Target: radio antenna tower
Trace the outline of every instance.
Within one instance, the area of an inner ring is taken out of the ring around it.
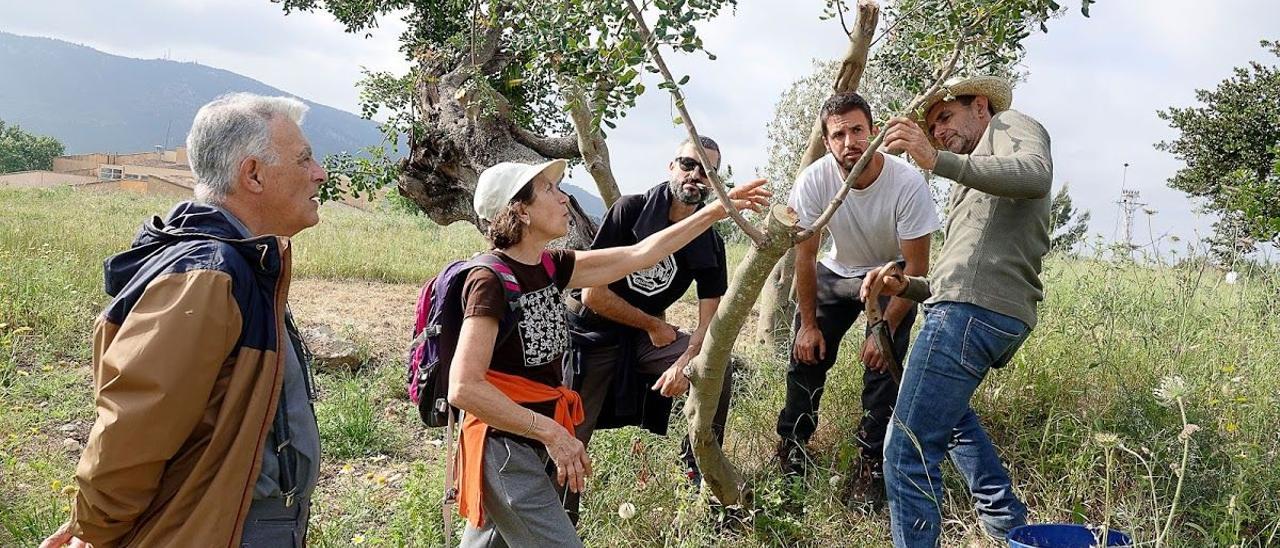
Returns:
[[[1131,258],[1135,248],[1132,242],[1133,234],[1133,221],[1136,211],[1147,204],[1139,201],[1140,193],[1136,190],[1131,190],[1126,188],[1128,162],[1124,164],[1124,172],[1122,179],[1121,199],[1116,203],[1120,206],[1124,219],[1124,242]]]

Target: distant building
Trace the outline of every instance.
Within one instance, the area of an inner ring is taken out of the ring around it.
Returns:
[[[173,150],[162,150],[158,145],[156,151],[126,154],[97,153],[61,156],[53,159],[52,170],[28,171],[5,174],[0,174],[0,188],[50,188],[67,186],[80,190],[105,191],[124,191],[147,195],[172,196],[179,199],[188,199],[194,196],[194,178],[189,165],[186,147],[178,147]],[[345,196],[333,203],[367,211],[376,208],[375,203],[386,191],[362,194],[360,198]]]
[[[179,147],[173,150],[125,154],[109,154],[101,153],[61,156],[53,159],[53,170],[29,171],[0,175],[0,187],[23,188],[47,188],[67,186],[82,190],[109,191],[119,190],[151,195],[167,195],[182,198],[193,196],[194,179],[189,166],[185,147]]]

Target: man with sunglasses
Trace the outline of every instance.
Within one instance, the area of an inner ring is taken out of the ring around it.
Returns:
[[[686,392],[689,384],[685,368],[700,351],[708,327],[727,286],[725,243],[712,228],[651,268],[637,272],[607,286],[584,289],[581,307],[570,316],[579,367],[575,385],[583,400],[585,419],[576,429],[577,437],[586,445],[596,429],[635,425],[665,436],[673,398]],[[703,166],[692,141],[682,142],[667,167],[669,179],[640,194],[623,196],[608,210],[593,243],[593,249],[630,245],[689,216],[702,207],[712,192],[706,171],[720,169],[720,149],[714,140],[701,136],[701,143],[714,166]],[[666,311],[697,281],[698,324],[691,334],[667,323]],[[722,441],[732,386],[732,371],[727,373],[712,427]],[[687,436],[680,455],[689,481],[697,488],[701,479]],[[572,519],[578,519],[579,496],[567,492],[564,504]]]
[[[929,188],[920,172],[903,161],[876,152],[825,229],[833,244],[827,254],[819,260],[820,235],[796,245],[794,296],[797,304],[793,350],[786,378],[786,400],[777,420],[778,454],[785,475],[803,475],[809,459],[805,447],[816,429],[818,409],[829,369],[835,364],[840,342],[864,308],[858,294],[865,273],[890,261],[899,262],[906,272],[927,273],[931,233],[942,227]],[[868,103],[856,93],[839,93],[827,99],[820,112],[824,141],[829,153],[809,166],[799,175],[788,200],[803,226],[811,226],[831,202],[876,133]],[[862,415],[857,436],[863,459],[846,493],[849,498],[881,507],[885,499],[882,468],[884,438],[898,389],[872,339],[867,336],[861,346],[860,359],[863,364]],[[893,338],[893,358],[900,364],[906,354],[910,331],[916,314],[914,303],[897,297],[880,301]]]

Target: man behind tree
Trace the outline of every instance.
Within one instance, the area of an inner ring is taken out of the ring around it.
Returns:
[[[1035,119],[1009,108],[1012,99],[1009,84],[995,77],[952,80],[924,105],[926,133],[912,119],[891,119],[884,143],[889,152],[908,152],[918,165],[953,181],[945,241],[931,278],[907,276],[887,265],[867,275],[864,289],[883,278],[883,293],[926,302],[926,317],[917,345],[906,368],[886,445],[885,466],[894,546],[934,548],[939,543],[942,521],[938,501],[943,500],[941,461],[948,455],[968,486],[984,531],[1003,543],[1010,530],[1026,522],[1026,508],[1014,492],[1008,474],[970,404],[971,396],[992,369],[1007,365],[1035,326],[1037,303],[1044,298],[1039,273],[1049,246],[1050,195],[1052,163],[1048,133]]]
[[[687,245],[649,269],[637,272],[607,286],[584,289],[582,300],[585,307],[572,317],[575,342],[580,349],[579,391],[583,400],[585,419],[577,428],[577,437],[586,445],[596,429],[636,425],[665,436],[673,398],[687,392],[689,382],[685,367],[699,353],[712,318],[727,287],[726,246],[715,230],[708,230]],[[702,166],[693,142],[682,142],[668,168],[669,180],[655,186],[642,195],[624,195],[608,210],[591,248],[596,249],[631,245],[695,213],[711,194],[706,171],[719,169],[720,148],[711,138],[701,137],[701,143],[714,166]],[[666,322],[666,310],[682,297],[693,282],[697,281],[698,323],[691,335]],[[722,441],[732,386],[732,371],[727,371],[713,424],[714,433]],[[680,453],[689,481],[696,486],[702,481],[687,436]],[[576,522],[580,498],[571,492],[565,497],[566,508]]]
[[[805,446],[816,429],[818,409],[827,376],[836,359],[840,342],[864,308],[858,294],[865,273],[890,261],[901,262],[905,271],[922,276],[928,269],[930,234],[941,227],[929,188],[918,170],[899,160],[877,152],[854,182],[854,186],[826,227],[833,243],[829,252],[819,261],[820,236],[812,237],[796,247],[795,297],[797,304],[794,345],[786,379],[786,401],[777,420],[778,454],[785,474],[802,474],[806,461]],[[796,212],[801,226],[811,226],[835,196],[876,133],[868,103],[856,93],[839,93],[827,99],[820,112],[825,145],[830,152],[800,173],[788,202]],[[853,484],[852,497],[878,504],[884,497],[881,463],[884,436],[898,388],[870,337],[862,343],[860,358],[864,366],[862,400],[863,413],[857,438],[862,451],[862,463]],[[894,340],[893,358],[900,363],[906,353],[911,327],[916,314],[913,302],[894,297],[881,303]]]

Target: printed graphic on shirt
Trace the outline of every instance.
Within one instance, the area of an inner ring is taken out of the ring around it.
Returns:
[[[638,293],[645,296],[653,296],[669,288],[676,276],[677,268],[673,255],[669,255],[654,266],[631,274],[627,276],[627,283],[629,288]]]
[[[538,367],[559,358],[569,348],[568,329],[565,320],[565,308],[561,293],[555,285],[549,285],[540,290],[522,294],[520,298],[520,305],[523,312],[519,326],[524,352],[524,366],[529,367]]]

